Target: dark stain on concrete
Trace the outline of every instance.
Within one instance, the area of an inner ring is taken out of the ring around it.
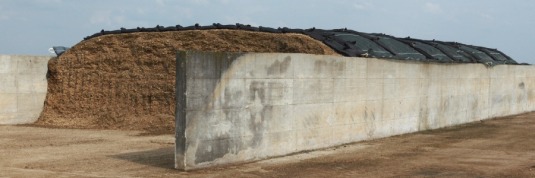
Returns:
[[[335,77],[336,76],[342,76],[344,73],[346,69],[346,62],[344,61],[331,61],[332,65],[331,65],[333,70],[332,71]]]
[[[248,143],[248,147],[252,147],[254,148],[258,147],[262,143],[264,130],[266,129],[266,120],[272,118],[273,108],[273,106],[265,105],[267,106],[263,106],[262,110],[258,113],[251,113],[251,117],[252,118],[248,119],[249,125],[249,130],[253,133],[253,137],[250,143]],[[259,117],[259,120],[256,119],[256,117]]]
[[[266,127],[266,120],[273,117],[273,106],[269,105],[269,97],[268,86],[270,83],[262,81],[253,81],[248,87],[248,92],[247,101],[253,105],[248,108],[249,118],[244,118],[244,115],[239,115],[244,111],[242,110],[223,109],[224,117],[219,119],[228,121],[232,123],[230,133],[221,135],[213,140],[200,142],[195,155],[196,157],[195,163],[197,164],[205,162],[210,162],[223,157],[229,154],[237,154],[241,151],[246,149],[259,147],[263,141],[263,134]],[[225,101],[224,106],[232,106],[232,100],[243,96],[243,92],[237,92],[231,93],[225,90]],[[252,133],[252,138],[248,140],[243,138],[237,139],[232,138],[233,135],[241,135],[244,130],[248,130],[249,133]]]
[[[376,118],[375,117],[375,113],[372,111],[368,111],[368,107],[367,109],[366,107],[364,115],[364,119],[366,126],[366,133],[368,137],[372,137],[375,133],[375,122]],[[369,114],[367,113],[370,112]]]
[[[267,68],[267,74],[270,75],[276,75],[285,74],[287,71],[291,63],[291,58],[290,56],[286,56],[282,62],[281,62],[278,60],[277,60]]]
[[[447,96],[443,98],[442,98],[440,102],[441,102],[438,109],[438,112],[440,115],[439,119],[440,118],[437,123],[439,127],[442,127],[447,125],[447,120],[443,118],[448,118],[451,110],[451,108],[450,106],[453,99],[453,96]]]
[[[518,89],[525,89],[525,85],[524,82],[520,82],[522,83],[519,83],[518,87],[520,88]]]
[[[242,101],[241,99],[243,96],[243,92],[239,90],[235,91],[233,91],[227,88],[225,88],[224,91],[223,96],[224,94],[224,99],[223,108],[224,110],[229,109],[234,107]]]
[[[249,96],[248,101],[253,102],[254,102],[257,96],[259,96],[258,97],[263,105],[267,102],[265,100],[266,96],[265,87],[265,82],[257,81],[253,81],[249,86]]]
[[[253,137],[252,141],[248,145],[252,147],[258,147],[262,141],[263,137],[263,133],[265,129],[265,120],[272,117],[273,106],[268,105],[268,100],[267,100],[269,92],[265,91],[268,85],[267,82],[255,81],[250,84],[249,89],[249,102],[254,103],[257,98],[260,99],[261,108],[255,108],[259,106],[254,106],[251,108],[249,108],[250,118],[247,119],[248,125],[248,129],[253,133]]]
[[[316,60],[314,64],[314,72],[318,74],[323,72],[327,66],[328,65],[326,61],[324,60]]]
[[[342,61],[331,61],[327,62],[326,60],[316,60],[314,63],[314,72],[317,74],[327,73],[330,74],[334,74],[334,76],[338,76],[343,75],[343,73],[346,69],[346,62]]]
[[[418,128],[420,130],[426,130],[430,129],[429,119],[429,109],[427,108],[421,108],[419,113],[419,117]]]
[[[197,164],[205,162],[209,162],[223,157],[227,154],[232,152],[231,146],[237,146],[235,145],[237,144],[232,142],[234,141],[228,138],[226,139],[221,139],[217,140],[207,141],[200,142],[195,155],[195,163]]]

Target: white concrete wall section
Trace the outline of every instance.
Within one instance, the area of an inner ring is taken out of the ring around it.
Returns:
[[[192,169],[222,164],[251,161],[303,151],[329,147],[364,140],[444,127],[496,117],[522,113],[535,110],[535,66],[502,65],[488,68],[480,64],[435,64],[399,61],[300,54],[237,54],[182,52],[177,55],[177,138],[176,167],[180,169]]]
[[[43,107],[47,90],[47,81],[46,77],[47,69],[47,64],[50,57],[48,56],[31,56],[9,55],[0,55],[0,124],[22,124],[33,123],[38,119]]]

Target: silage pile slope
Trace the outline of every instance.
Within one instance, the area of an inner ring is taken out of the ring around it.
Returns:
[[[43,113],[36,124],[49,127],[105,129],[144,130],[153,133],[172,133],[174,129],[175,87],[175,58],[177,50],[187,50],[233,52],[258,52],[301,53],[335,55],[339,55],[326,45],[307,36],[298,34],[282,34],[229,30],[193,30],[188,31],[148,33],[146,32],[110,35],[105,35],[80,42],[58,58],[49,62],[48,93]]]

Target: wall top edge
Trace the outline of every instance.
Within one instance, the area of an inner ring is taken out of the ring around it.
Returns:
[[[447,63],[432,61],[426,61],[404,60],[388,59],[380,58],[376,58],[354,57],[341,56],[329,55],[316,54],[300,53],[280,53],[258,52],[228,52],[206,51],[189,51],[177,50],[177,54],[187,55],[192,54],[216,54],[223,55],[227,54],[252,55],[289,55],[294,56],[292,55],[305,56],[316,56],[314,57],[322,56],[331,58],[348,59],[371,60],[375,60],[380,61],[397,63],[412,64],[432,64],[436,65],[463,66],[470,65],[487,66],[481,63]],[[498,66],[526,66],[531,67],[534,65],[518,65],[504,64],[500,64],[495,66],[488,66],[488,68],[492,68]]]

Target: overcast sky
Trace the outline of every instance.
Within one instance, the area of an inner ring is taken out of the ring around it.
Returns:
[[[101,30],[115,30],[123,27],[127,28],[182,25],[187,26],[195,24],[208,25],[214,23],[231,24],[240,23],[258,26],[301,28],[315,28],[332,29],[345,27],[358,31],[384,33],[400,37],[410,36],[416,38],[453,41],[499,49],[520,62],[535,63],[535,8],[535,1],[531,0],[449,0],[445,1],[429,0],[262,0],[93,0],[0,0],[0,54],[19,54],[48,55],[48,49],[52,46],[73,46],[84,38]]]

